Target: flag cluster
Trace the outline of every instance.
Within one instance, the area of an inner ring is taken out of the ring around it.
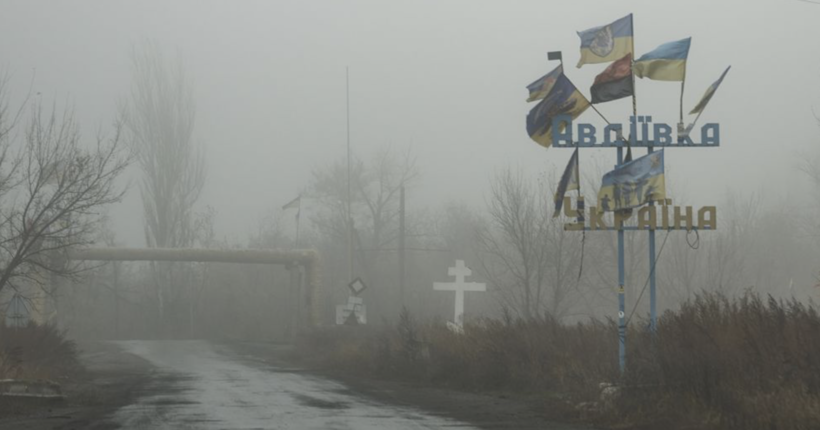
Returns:
[[[630,14],[608,24],[577,32],[581,42],[578,68],[587,64],[610,63],[595,79],[590,89],[590,99],[586,98],[566,76],[562,64],[528,86],[528,102],[539,101],[526,117],[526,129],[532,140],[547,148],[553,144],[553,127],[565,128],[567,124],[552,124],[558,115],[565,115],[575,119],[592,105],[617,100],[635,95],[635,77],[661,81],[683,82],[686,78],[686,65],[691,44],[691,37],[663,44],[635,59],[633,35],[633,16]],[[665,198],[664,161],[663,151],[654,152],[633,161],[629,146],[624,163],[604,175],[598,197],[598,207],[604,211],[629,210],[647,203]],[[560,180],[555,197],[555,217],[560,215],[565,194],[572,190],[579,190],[579,154],[576,148]],[[706,91],[690,114],[701,114],[729,71],[729,66]],[[549,60],[561,60],[561,52],[549,52]],[[690,130],[694,123],[685,128],[682,120],[679,129]],[[681,99],[684,93],[681,85]]]

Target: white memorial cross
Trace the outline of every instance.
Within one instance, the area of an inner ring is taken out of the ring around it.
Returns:
[[[464,278],[471,275],[471,270],[465,266],[463,260],[456,260],[455,267],[448,268],[448,275],[456,278],[455,282],[447,283],[434,282],[434,290],[441,291],[455,291],[455,315],[454,322],[459,328],[463,327],[464,301],[464,295],[465,291],[472,291],[481,292],[486,291],[486,284],[473,282],[465,282]]]

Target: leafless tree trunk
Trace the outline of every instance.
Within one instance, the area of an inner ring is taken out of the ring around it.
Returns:
[[[577,284],[577,279],[570,268],[578,262],[579,240],[573,240],[563,229],[563,220],[553,220],[547,208],[552,204],[551,187],[528,180],[523,173],[508,168],[497,174],[492,184],[488,201],[489,223],[477,231],[480,254],[480,270],[497,290],[503,305],[524,318],[534,318],[545,315],[560,317],[569,309]]]
[[[149,247],[174,248],[190,246],[194,240],[194,205],[200,196],[205,178],[204,154],[201,146],[194,141],[193,134],[196,112],[191,88],[187,81],[181,59],[177,57],[175,61],[167,62],[159,46],[154,43],[148,43],[132,50],[131,56],[133,72],[132,84],[128,99],[121,105],[120,115],[128,133],[128,141],[144,174],[140,186],[144,210],[146,241]],[[165,318],[165,307],[178,299],[179,291],[173,290],[172,267],[169,263],[156,266],[157,299],[161,320]]]
[[[398,155],[385,147],[377,152],[368,164],[355,156],[351,166],[351,214],[355,230],[353,243],[357,249],[357,260],[363,272],[365,280],[375,273],[376,260],[382,250],[397,242],[398,238],[399,194],[401,187],[410,187],[419,175],[415,160],[410,150]],[[346,183],[347,167],[345,161],[341,161],[314,171],[309,194],[319,205],[319,212],[311,219],[321,235],[331,242],[346,243],[347,196]],[[414,229],[412,224],[408,230]]]

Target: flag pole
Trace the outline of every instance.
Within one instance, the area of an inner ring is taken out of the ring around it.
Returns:
[[[625,309],[625,242],[623,223],[620,224],[618,231],[617,239],[618,251],[618,275],[619,287],[618,291],[619,313],[619,328],[618,332],[619,338],[619,367],[622,377],[625,373],[626,359],[626,332]],[[634,65],[635,65],[635,59],[634,38],[635,34],[634,27],[634,15],[630,13],[630,25],[632,32],[632,37],[630,41],[632,54],[631,65],[632,94],[633,116],[637,122],[637,104]],[[619,166],[624,163],[623,147],[617,147],[617,165]],[[636,136],[631,136],[627,142],[627,157],[631,158],[631,146],[629,142]]]
[[[684,96],[685,78],[685,70],[684,72],[684,76],[682,82],[681,80],[681,85],[680,106],[680,110],[679,121],[682,125],[683,123],[683,100]]]
[[[631,49],[632,53],[631,58],[631,70],[632,90],[632,94],[633,116],[637,117],[637,111],[636,88],[635,82],[636,84],[634,69],[635,61],[634,36],[635,35],[634,28],[634,15],[630,13],[630,26],[632,30],[631,45]]]
[[[351,169],[350,132],[350,114],[349,91],[349,67],[346,67],[346,130],[347,152],[347,218],[346,222],[347,226],[347,254],[348,260],[348,282],[352,282],[353,278],[352,259],[352,234],[351,201]]]
[[[295,238],[295,248],[299,249],[299,228],[300,224],[301,208],[301,193],[299,196],[299,205],[297,209],[296,219]]]
[[[682,127],[683,125],[683,103],[685,83],[686,76],[687,62],[689,61],[684,61],[684,70],[683,77],[681,83],[680,104],[679,117],[679,121]],[[690,42],[690,49],[691,47],[691,40]],[[687,52],[687,58],[688,56],[688,50]]]

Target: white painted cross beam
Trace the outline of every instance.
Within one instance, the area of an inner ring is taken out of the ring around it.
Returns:
[[[464,302],[464,295],[465,291],[472,291],[481,292],[486,291],[486,284],[473,282],[465,282],[464,278],[471,275],[471,270],[465,266],[463,260],[456,260],[456,266],[448,269],[448,275],[456,278],[455,282],[447,283],[434,282],[434,290],[441,291],[455,291],[455,309],[454,322],[459,328],[463,328]]]

